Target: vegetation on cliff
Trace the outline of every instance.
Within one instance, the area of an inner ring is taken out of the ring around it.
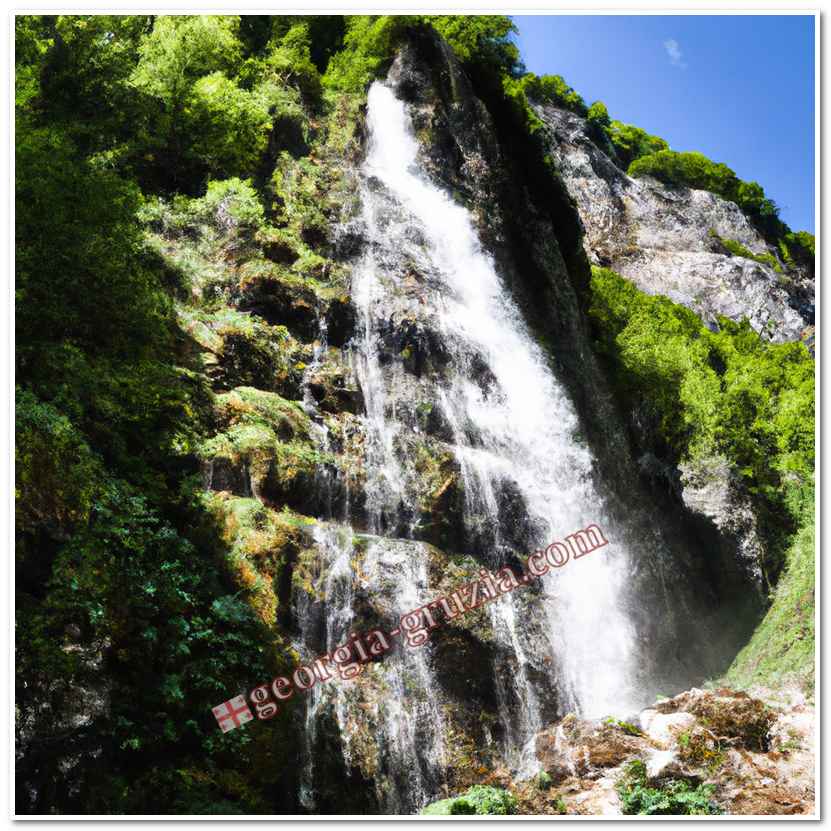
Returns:
[[[600,349],[614,365],[612,377],[623,400],[639,407],[656,446],[663,446],[674,460],[718,454],[725,456],[740,473],[748,489],[771,514],[774,527],[790,516],[792,529],[813,500],[814,444],[814,363],[802,343],[772,344],[764,341],[747,323],[737,324],[722,318],[718,332],[710,332],[693,312],[662,297],[646,295],[627,280],[606,269],[593,269],[591,318],[596,327]]]
[[[344,167],[358,152],[365,85],[388,65],[400,40],[412,27],[435,27],[461,60],[505,135],[510,135],[538,200],[572,210],[542,141],[530,100],[544,100],[591,117],[624,161],[667,151],[660,139],[612,120],[597,103],[590,109],[560,77],[525,74],[505,16],[35,16],[16,18],[16,481],[18,813],[271,813],[294,807],[295,759],[284,714],[252,732],[219,733],[209,708],[294,660],[279,626],[287,565],[305,552],[310,477],[332,461],[312,443],[308,419],[297,402],[320,319],[326,322],[332,343],[349,329],[344,269],[333,253],[331,230],[344,199]],[[791,532],[805,515],[813,479],[813,368],[802,347],[763,345],[746,327],[726,324],[717,335],[663,298],[646,298],[613,274],[595,274],[592,313],[622,401],[645,401],[656,436],[674,458],[714,451],[728,455],[771,516],[771,527]],[[812,600],[808,531],[799,536],[761,641],[740,656],[736,673],[775,675],[778,660],[801,673],[811,631],[794,638],[783,627]],[[348,447],[356,391],[339,387],[337,366],[327,365],[317,380],[331,436]],[[476,788],[454,801],[458,812],[511,813],[511,796],[492,788]],[[781,235],[783,256],[802,257],[812,240]],[[564,230],[565,259],[579,257],[578,233]],[[206,494],[205,475],[213,477],[216,493]]]
[[[522,90],[537,104],[548,104],[569,110],[587,119],[588,135],[632,177],[650,176],[667,185],[706,190],[738,205],[765,238],[777,247],[785,264],[795,263],[812,270],[815,251],[814,236],[806,231],[793,232],[779,217],[779,209],[757,182],[741,180],[729,166],[713,161],[700,152],[680,152],[672,150],[664,139],[650,134],[639,127],[611,119],[606,106],[601,100],[587,106],[581,97],[559,76],[537,77],[529,73],[520,79]]]
[[[783,571],[768,614],[748,647],[740,654],[728,678],[737,684],[774,683],[789,676],[812,687],[814,654],[813,539],[814,529],[814,362],[803,343],[770,344],[748,326],[721,319],[719,332],[711,332],[693,312],[661,296],[649,296],[609,269],[594,268],[590,312],[600,350],[609,364],[611,377],[622,405],[639,412],[641,451],[656,450],[673,463],[723,456],[739,474],[752,497],[770,543],[767,561],[761,564],[771,583]]]
[[[238,542],[226,532],[225,514],[202,501],[199,456],[216,427],[208,371],[200,346],[179,324],[208,319],[196,333],[213,345],[237,385],[258,376],[285,368],[285,332],[259,328],[246,317],[212,322],[219,309],[209,298],[228,273],[228,252],[265,228],[266,198],[234,175],[257,179],[260,188],[283,148],[297,149],[321,100],[318,70],[310,61],[310,26],[292,18],[31,16],[17,18],[17,228],[17,448],[17,615],[18,811],[203,813],[275,810],[273,782],[282,778],[280,724],[253,737],[242,731],[219,733],[209,711],[252,676],[272,673],[287,654],[274,628],[267,593],[238,584]],[[258,452],[245,431],[282,430],[280,418],[301,419],[290,406],[242,398],[228,427],[227,454]],[[160,213],[158,194],[184,193],[175,204],[184,211]],[[183,319],[182,306],[196,292],[209,301]],[[305,244],[291,233],[306,228],[302,219],[285,232],[301,254]],[[183,234],[204,244],[176,247]],[[268,434],[269,448],[282,449]],[[254,759],[272,759],[264,769]]]

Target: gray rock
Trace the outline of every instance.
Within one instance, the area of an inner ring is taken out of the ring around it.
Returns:
[[[643,292],[664,295],[696,312],[714,330],[720,315],[738,321],[747,316],[753,328],[774,342],[799,340],[814,321],[814,283],[810,275],[792,268],[779,274],[771,266],[725,252],[717,237],[737,242],[756,255],[774,251],[754,228],[737,205],[706,191],[667,187],[649,178],[630,178],[589,138],[584,118],[552,106],[538,106],[534,108],[546,126],[550,152],[577,207],[585,231],[584,244],[589,259],[628,278]]]

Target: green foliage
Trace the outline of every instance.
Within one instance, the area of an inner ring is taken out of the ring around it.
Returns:
[[[589,108],[587,114],[587,121],[589,125],[600,129],[604,129],[609,127],[611,123],[606,105],[600,101],[595,101]]]
[[[523,74],[507,16],[194,16],[22,15],[16,18],[16,473],[18,810],[24,813],[269,812],[283,809],[292,750],[283,716],[250,731],[219,734],[208,710],[252,679],[269,677],[286,657],[273,627],[278,603],[275,590],[286,552],[301,545],[300,518],[227,493],[203,499],[199,462],[210,459],[278,469],[270,484],[279,500],[284,482],[309,475],[322,460],[310,446],[305,413],[283,398],[239,385],[285,382],[293,342],[287,330],[226,309],[246,280],[269,279],[315,292],[336,282],[324,248],[332,218],[340,208],[344,158],[355,157],[364,87],[385,68],[408,27],[431,25],[448,39],[517,155],[541,205],[564,198],[528,96],[589,114],[582,99],[560,77]],[[649,340],[634,300],[609,293],[604,309],[610,359],[619,352],[634,390],[656,381],[657,408],[678,453],[724,441],[759,488],[788,484],[789,511],[803,511],[810,489],[809,376],[796,353],[759,351],[744,330],[702,338],[690,322],[661,311],[659,336],[669,327],[674,351],[663,361]],[[509,793],[481,785],[427,813],[513,813],[517,804]],[[596,105],[592,117],[607,134],[642,153],[654,138],[611,126]],[[813,237],[784,235],[780,248],[786,262],[813,258]],[[747,186],[741,197],[762,212],[759,192]],[[715,384],[701,363],[728,366]],[[208,383],[235,390],[212,398]],[[680,401],[674,379],[684,378]]]
[[[328,88],[348,92],[363,92],[368,85],[391,59],[394,49],[407,26],[417,22],[416,16],[384,15],[356,15],[346,17],[346,28],[343,40],[343,49],[330,59],[323,81]]]
[[[568,810],[567,805],[562,797],[557,797],[552,804],[552,808],[554,809],[554,813],[558,815],[568,815]]]
[[[242,45],[238,37],[239,17],[224,15],[162,15],[155,19],[152,30],[144,39],[140,48],[140,59],[129,81],[138,89],[160,100],[175,113],[181,112],[191,87],[201,76],[216,72],[235,72],[242,58]]]
[[[277,788],[247,789],[258,739],[218,733],[209,711],[250,679],[272,672],[282,650],[249,602],[232,595],[221,530],[200,500],[197,452],[211,417],[205,376],[177,322],[173,297],[187,287],[145,238],[145,222],[183,236],[207,227],[219,245],[253,239],[264,223],[264,209],[249,180],[212,181],[201,199],[176,198],[176,207],[143,197],[134,176],[177,186],[167,175],[182,160],[207,170],[251,165],[264,148],[260,123],[277,105],[262,88],[245,89],[232,77],[244,55],[233,18],[172,18],[73,16],[18,19],[16,158],[16,475],[18,803],[20,813],[213,811],[219,805],[254,813],[275,806],[261,795]],[[233,332],[213,333],[223,350],[252,334],[240,325]],[[213,145],[200,162],[192,152],[202,140]],[[276,719],[262,737],[286,730]]]
[[[271,122],[267,100],[240,88],[220,71],[200,78],[195,84],[185,106],[183,117],[195,139],[190,149],[211,173],[244,173],[254,169],[267,145]]]
[[[421,811],[421,815],[458,815],[462,814],[497,815],[505,815],[515,813],[517,802],[515,797],[507,791],[490,786],[476,785],[460,796],[443,800],[430,804]]]
[[[588,109],[582,97],[558,75],[537,76],[531,73],[527,73],[520,78],[525,94],[536,103],[557,106],[571,111],[585,117],[588,113]]]
[[[710,235],[715,238],[724,249],[734,256],[746,258],[767,265],[780,274],[782,270],[782,266],[774,255],[768,252],[761,254],[755,254],[737,241],[719,237],[713,229],[710,229]]]
[[[610,127],[611,121],[605,104],[600,101],[596,101],[589,108],[586,119],[587,132],[601,148],[611,156],[613,152],[607,133]]]
[[[784,260],[788,265],[795,264],[807,268],[812,278],[814,274],[815,262],[815,236],[805,231],[795,232],[789,231],[777,242]]]
[[[620,164],[625,169],[629,167],[633,161],[647,155],[669,149],[667,143],[664,139],[650,134],[640,128],[615,120],[610,122],[606,130]]]
[[[618,784],[618,793],[621,799],[622,811],[625,815],[709,815],[720,814],[721,810],[713,800],[713,785],[700,784],[694,787],[685,780],[667,780],[661,783],[659,787],[650,787],[647,783],[645,764],[640,760],[634,760],[626,766],[623,776]]]
[[[517,31],[510,17],[503,15],[427,15],[422,18],[423,22],[430,24],[450,44],[459,60],[469,66],[473,64],[486,65],[492,70],[512,74],[519,61],[519,53],[515,44],[510,40],[510,36]]]
[[[363,92],[366,86],[391,62],[394,50],[407,30],[412,27],[430,25],[446,39],[460,60],[469,67],[486,67],[497,74],[513,72],[518,63],[518,50],[509,37],[516,29],[509,17],[500,15],[357,15],[347,17],[342,51],[334,55],[329,62],[324,79],[324,84],[330,88],[348,92]]]
[[[308,112],[319,106],[322,87],[319,71],[313,62],[310,24],[295,16],[256,30],[247,24],[242,38],[238,16],[159,16],[139,47],[140,58],[130,76],[130,86],[139,93],[144,114],[136,137],[137,165],[143,180],[156,189],[181,189],[197,193],[207,176],[223,177],[253,175],[264,162],[267,150],[302,145],[308,134]],[[159,168],[168,176],[165,181],[159,175]],[[246,46],[255,52],[246,56]]]
[[[209,182],[204,197],[193,202],[191,210],[192,215],[212,218],[220,225],[230,225],[236,229],[257,230],[264,222],[264,209],[250,180],[243,181],[237,178]]]
[[[19,307],[16,322],[18,339],[25,351],[29,344],[46,338],[53,342],[62,340],[98,348],[105,344],[112,351],[128,344],[134,356],[136,349],[152,348],[165,334],[165,322],[171,306],[145,256],[142,237],[134,219],[141,195],[135,185],[109,169],[102,168],[79,156],[79,149],[65,133],[54,128],[32,127],[25,117],[19,121],[16,142],[16,297]]]
[[[663,447],[675,461],[723,455],[740,474],[748,488],[778,527],[792,529],[811,500],[814,462],[814,364],[804,345],[797,343],[774,344],[763,341],[746,322],[736,324],[722,317],[718,333],[710,332],[693,312],[662,297],[646,295],[625,279],[606,269],[593,269],[590,315],[598,335],[600,350],[613,365],[615,385],[627,406],[638,407],[657,447]]]
[[[25,533],[33,531],[43,524],[56,528],[72,526],[87,519],[98,490],[96,483],[100,475],[101,467],[82,435],[67,417],[48,404],[38,400],[32,393],[18,388],[16,394],[15,450],[17,523],[18,530]]]
[[[815,535],[813,519],[807,519],[795,538],[787,554],[786,567],[774,592],[772,605],[750,641],[736,658],[726,676],[728,683],[740,688],[747,688],[754,685],[774,686],[793,680],[809,692],[813,691],[815,667]]]
[[[778,209],[774,202],[765,196],[763,188],[757,182],[746,182],[739,179],[731,168],[724,164],[714,162],[699,152],[680,152],[664,149],[648,155],[637,158],[630,164],[628,171],[631,176],[650,176],[668,185],[707,190],[738,205],[768,239],[775,240],[785,237],[790,231],[778,216]]]
[[[714,163],[700,152],[677,152],[666,149],[636,160],[628,169],[631,176],[651,176],[669,185],[689,187],[711,191],[728,199],[737,200],[740,182],[733,171],[727,165]],[[755,189],[746,189],[746,196],[752,198],[756,193]]]
[[[608,717],[604,720],[604,724],[618,729],[631,736],[639,736],[643,735],[643,731],[640,728],[633,724],[613,717]]]

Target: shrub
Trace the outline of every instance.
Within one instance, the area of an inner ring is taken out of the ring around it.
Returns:
[[[227,230],[232,227],[256,230],[264,223],[264,210],[250,180],[241,180],[237,178],[209,182],[204,196],[193,204],[193,213],[209,218],[221,228]]]
[[[669,149],[667,142],[661,138],[650,134],[640,128],[614,120],[610,124],[606,131],[621,165],[625,170],[635,160],[641,157]]]
[[[542,104],[548,104],[569,110],[581,116],[587,116],[588,109],[582,97],[559,75],[553,75],[538,76],[528,73],[521,78],[527,95],[537,103]]]
[[[628,172],[631,176],[651,176],[668,185],[707,190],[729,201],[736,203],[767,239],[776,241],[791,232],[779,218],[777,205],[766,196],[762,187],[757,182],[746,182],[739,179],[731,168],[724,164],[714,162],[699,152],[679,152],[663,149],[648,155],[637,158],[629,165]]]
[[[188,99],[184,115],[193,138],[190,149],[213,174],[231,175],[250,172],[256,167],[267,145],[271,122],[268,110],[261,98],[241,88],[221,72],[216,72],[199,79],[194,85]]]
[[[508,792],[502,789],[489,786],[477,785],[472,787],[463,795],[430,804],[420,812],[424,815],[451,815],[468,814],[491,815],[505,815],[515,813],[517,804],[516,798]]]
[[[600,101],[596,101],[589,107],[587,115],[587,120],[590,125],[600,129],[608,128],[611,123],[606,105]]]
[[[624,774],[617,786],[622,805],[622,812],[626,815],[712,815],[722,813],[712,798],[713,792],[713,785],[700,784],[694,787],[686,781],[669,779],[661,783],[659,787],[650,787],[647,783],[645,764],[640,760],[632,760],[624,770]]]
[[[631,283],[607,269],[594,268],[590,311],[600,350],[611,363],[613,381],[626,406],[638,409],[651,443],[674,461],[720,454],[729,460],[778,534],[801,521],[804,507],[810,506],[814,464],[813,416],[814,404],[814,363],[802,343],[773,344],[766,342],[746,322],[736,323],[721,317],[719,332],[710,332],[693,312],[661,296],[644,295]]]

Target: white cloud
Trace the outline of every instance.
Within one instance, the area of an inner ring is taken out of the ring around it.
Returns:
[[[682,52],[679,43],[674,39],[667,39],[663,44],[672,65],[684,69],[688,66],[683,60]]]

